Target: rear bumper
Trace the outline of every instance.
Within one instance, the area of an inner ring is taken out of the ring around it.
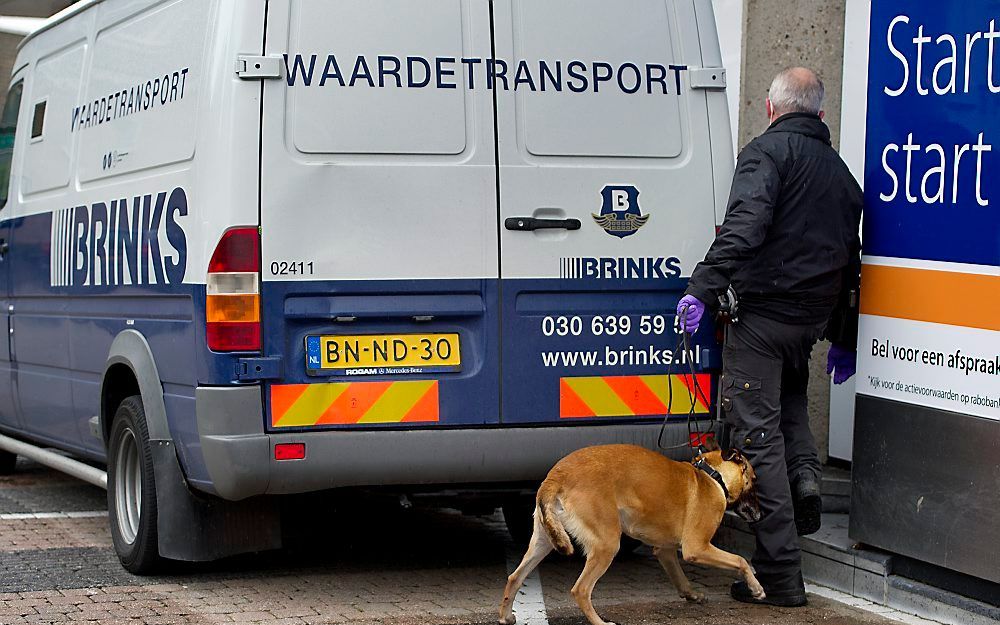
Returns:
[[[260,387],[197,388],[197,414],[201,448],[216,494],[226,500],[240,500],[254,495],[299,493],[348,486],[510,482],[540,480],[558,459],[574,450],[593,444],[628,443],[655,449],[660,424],[644,424],[414,430],[322,431],[303,433],[265,433]],[[288,442],[305,442],[307,452],[304,460],[274,461],[273,445]],[[683,421],[667,426],[684,430]],[[665,440],[679,440],[676,432]]]

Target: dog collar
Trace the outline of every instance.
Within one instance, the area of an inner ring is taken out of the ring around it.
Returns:
[[[729,492],[724,482],[722,475],[702,458],[693,463],[694,466],[708,475],[720,485],[723,491],[727,503],[729,502],[730,496]]]

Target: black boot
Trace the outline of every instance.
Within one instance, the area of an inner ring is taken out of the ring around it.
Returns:
[[[733,599],[746,603],[771,605],[783,607],[798,607],[806,605],[807,600],[800,570],[793,574],[771,574],[759,573],[755,575],[763,587],[766,597],[759,600],[754,598],[752,593],[745,581],[737,581],[731,585],[730,594]]]
[[[809,535],[819,531],[821,523],[822,504],[820,486],[811,473],[801,473],[793,479],[792,486],[795,525],[799,536]]]

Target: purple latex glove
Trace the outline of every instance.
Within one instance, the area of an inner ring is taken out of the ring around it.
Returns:
[[[684,322],[683,330],[692,334],[697,331],[706,308],[705,304],[692,295],[684,295],[679,302],[676,311],[678,319],[683,318]],[[686,307],[686,317],[683,313]]]
[[[857,351],[835,344],[831,346],[828,354],[827,373],[832,373],[834,384],[840,385],[852,377],[856,373]]]

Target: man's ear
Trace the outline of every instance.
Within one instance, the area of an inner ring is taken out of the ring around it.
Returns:
[[[766,113],[769,120],[773,118],[773,105],[769,97],[767,97],[765,103]]]
[[[825,112],[824,110],[820,110],[818,114],[819,118],[822,120],[824,120],[825,116]]]

